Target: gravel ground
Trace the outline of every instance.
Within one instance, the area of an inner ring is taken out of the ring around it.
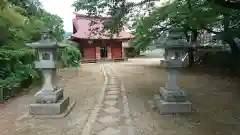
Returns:
[[[164,69],[159,67],[159,59],[139,58],[135,59],[129,59],[129,61],[121,63],[115,63],[113,67],[122,78],[125,86],[129,103],[130,112],[134,122],[136,135],[240,135],[240,93],[239,89],[240,87],[239,80],[218,76],[214,76],[207,74],[198,74],[186,71],[181,73],[180,82],[180,86],[186,90],[188,97],[194,108],[194,112],[190,114],[180,115],[161,115],[153,108],[152,103],[153,95],[159,87],[163,86],[166,80],[166,73]]]
[[[92,110],[98,97],[99,97],[99,93],[102,88],[104,81],[103,74],[101,70],[100,64],[87,64],[78,69],[63,69],[59,71],[59,85],[65,89],[65,95],[69,95],[72,99],[76,100],[76,105],[68,116],[62,119],[18,119],[27,112],[27,106],[33,98],[34,94],[38,89],[36,87],[31,93],[25,94],[16,98],[10,100],[0,106],[0,127],[1,135],[63,135],[75,135],[80,134],[83,127],[89,114]]]
[[[117,62],[112,65],[118,76],[122,77],[125,87],[131,115],[135,128],[135,135],[240,135],[240,94],[239,90],[240,86],[238,79],[234,79],[206,74],[202,74],[186,71],[182,72],[180,79],[180,86],[185,89],[188,95],[189,101],[193,103],[194,112],[190,114],[180,115],[161,115],[153,108],[152,103],[153,95],[159,87],[163,86],[166,80],[166,73],[164,69],[159,67],[160,59],[138,58],[123,62]],[[100,64],[87,64],[82,66],[79,70],[69,69],[64,69],[59,72],[60,78],[59,84],[65,89],[66,94],[76,100],[76,104],[73,110],[66,118],[62,119],[51,120],[47,119],[43,120],[36,119],[19,120],[19,117],[23,115],[27,110],[27,106],[33,98],[34,92],[34,88],[31,93],[23,95],[8,101],[4,104],[0,104],[0,127],[1,135],[56,135],[80,135],[81,131],[99,96],[99,93],[103,85],[104,81],[103,75],[101,71]]]

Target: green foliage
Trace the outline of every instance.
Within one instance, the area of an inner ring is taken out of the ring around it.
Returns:
[[[62,48],[58,50],[58,57],[60,61],[64,68],[65,67],[79,67],[80,63],[79,63],[82,58],[82,56],[79,50],[76,46],[76,43],[70,41],[66,41],[62,43],[65,47]]]
[[[40,16],[38,16],[36,17],[40,19],[40,21],[44,22],[44,27],[48,28],[51,32],[52,30],[51,37],[57,40],[58,41],[59,41],[63,40],[65,32],[63,29],[63,21],[59,16],[52,14],[49,13],[45,11],[42,11]]]
[[[39,74],[38,73],[35,69],[33,65],[34,55],[35,54],[33,50],[29,49],[22,49],[14,50],[4,49],[0,49],[0,64],[1,62],[0,69],[0,101],[5,100],[12,96],[11,92],[16,92],[16,89],[18,90],[17,92],[20,92],[21,88],[30,86],[32,82],[32,81],[39,78]],[[5,94],[1,94],[2,91]]]
[[[172,14],[170,14],[175,8],[176,10],[176,3],[170,3],[172,4],[165,5],[161,7],[155,8],[149,13],[149,15],[141,19],[137,25],[136,25],[134,34],[136,35],[136,38],[132,40],[132,43],[138,51],[138,49],[144,50],[150,45],[153,40],[155,40],[161,36],[165,34],[165,33],[172,24],[167,20],[170,15]]]
[[[25,11],[19,7],[13,6],[11,6],[10,2],[9,4],[7,0],[1,0],[1,2],[0,2],[2,6],[2,8],[0,10],[1,11],[0,14],[0,18],[8,22],[10,24],[8,25],[16,26],[20,26],[24,25],[24,16],[21,15],[21,12]]]
[[[65,36],[64,34],[65,38],[66,38],[70,37],[72,34],[72,32],[65,32]]]
[[[110,36],[121,31],[123,26],[127,22],[129,18],[127,17],[126,17],[134,6],[138,5],[139,6],[144,5],[142,4],[153,6],[153,1],[158,1],[156,0],[143,0],[144,2],[137,3],[131,2],[126,1],[128,0],[77,0],[73,3],[73,7],[74,6],[76,11],[82,10],[86,10],[88,14],[88,15],[92,15],[97,16],[106,15],[111,17],[111,19],[107,19],[110,21],[105,22],[105,30],[109,32],[110,34]]]
[[[43,9],[41,3],[37,0],[11,0],[5,1],[7,0],[1,0],[2,5],[1,3],[0,16],[0,28],[1,32],[0,41],[0,46],[3,45],[8,45],[13,43],[11,42],[18,43],[20,42],[22,45],[25,41],[30,42],[34,42],[39,40],[40,38],[40,32],[44,27],[47,28],[52,31],[51,36],[57,40],[59,41],[63,40],[64,34],[65,33],[63,29],[63,20],[59,17],[56,15],[49,13]]]
[[[0,32],[1,30],[0,39],[0,100],[4,100],[12,96],[12,92],[20,91],[22,88],[27,87],[32,84],[33,80],[38,79],[41,77],[38,70],[35,69],[33,63],[35,54],[33,50],[25,47],[26,42],[35,42],[40,40],[40,36],[42,28],[46,28],[52,31],[50,36],[55,39],[59,41],[63,40],[64,35],[63,24],[63,20],[59,17],[44,10],[39,0],[0,0]]]
[[[127,16],[131,16],[131,14],[135,14],[134,12],[134,8],[141,8],[143,12],[149,13],[148,15],[136,20],[134,30],[135,28],[135,34],[137,38],[131,43],[138,49],[144,49],[148,47],[152,41],[157,39],[163,34],[167,33],[168,29],[173,26],[176,27],[180,27],[184,29],[184,35],[188,40],[189,36],[188,32],[193,32],[197,33],[201,30],[206,30],[211,33],[219,34],[224,41],[224,35],[232,38],[236,37],[240,37],[239,31],[240,21],[239,15],[240,11],[232,9],[226,8],[216,5],[216,1],[212,2],[209,0],[171,0],[167,1],[159,7],[153,7],[152,2],[159,0],[142,0],[141,2],[137,3],[115,0],[76,0],[73,5],[77,11],[81,9],[87,10],[89,15],[97,15],[104,13],[112,17],[110,24],[105,28],[115,32],[119,30],[128,20]],[[225,18],[228,18],[228,23],[223,24]],[[224,24],[226,26],[224,31]],[[146,8],[142,8],[145,5]],[[227,27],[229,31],[226,31]]]
[[[240,1],[238,0],[207,0],[211,2],[212,2],[217,5],[227,8],[233,9],[237,9],[240,10]]]
[[[182,36],[189,40],[190,37],[189,32],[197,36],[196,34],[203,30],[216,34],[223,40],[225,41],[227,36],[229,39],[233,38],[240,37],[239,28],[240,20],[239,15],[240,11],[220,7],[205,0],[195,1],[197,0],[183,0],[179,1],[174,1],[161,6],[162,7],[153,8],[148,16],[142,17],[142,18],[135,28],[135,32],[136,38],[131,43],[138,49],[145,49],[150,45],[152,41],[156,40],[163,35],[168,32],[170,27],[178,27],[183,28],[184,32]],[[193,42],[196,41],[196,37],[192,39]],[[232,43],[228,41],[229,45]],[[226,23],[228,17],[228,23]],[[224,25],[224,20],[225,20],[225,24]]]

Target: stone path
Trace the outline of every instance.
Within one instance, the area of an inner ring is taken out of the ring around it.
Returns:
[[[88,120],[83,130],[82,135],[134,135],[134,129],[133,131],[132,121],[129,115],[129,111],[127,98],[125,92],[124,86],[120,78],[116,76],[110,64],[103,64],[103,69],[105,77],[105,86],[102,91],[102,96],[100,97],[99,104],[97,104],[91,115]]]

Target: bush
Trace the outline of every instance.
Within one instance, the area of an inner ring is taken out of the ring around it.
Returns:
[[[229,52],[220,51],[218,52],[208,52],[204,54],[204,55],[199,58],[202,59],[202,63],[205,67],[220,68],[229,68],[229,65],[231,65],[231,53]]]
[[[0,49],[0,64],[1,62],[0,69],[1,69],[0,76],[0,101],[7,100],[9,97],[14,96],[20,92],[21,92],[22,88],[26,88],[30,86],[32,83],[34,79],[38,79],[39,77],[38,71],[34,69],[33,60],[34,62],[34,52],[32,49],[28,49],[23,49],[14,50],[6,49]]]
[[[79,67],[80,65],[80,61],[82,58],[82,56],[78,48],[72,45],[71,42],[64,42],[66,43],[62,43],[65,47],[62,48],[58,50],[58,57],[62,66],[65,67]]]
[[[23,88],[28,88],[34,81],[35,80],[41,81],[41,72],[38,70],[34,68],[35,51],[33,49],[23,48],[22,49],[6,48],[1,47],[0,52],[0,101],[3,101],[8,99],[11,97],[16,95],[20,93]],[[73,46],[74,43],[69,42],[65,42],[63,43],[64,47],[58,50],[58,58],[60,59],[60,63],[65,67],[79,67],[79,61],[80,61],[82,57],[80,52],[77,47]]]

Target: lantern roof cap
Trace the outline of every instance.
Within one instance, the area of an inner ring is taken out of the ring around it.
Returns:
[[[36,49],[48,49],[48,48],[50,49],[62,47],[64,46],[58,44],[56,40],[50,38],[50,35],[51,31],[49,29],[45,28],[43,28],[41,34],[41,38],[38,42],[32,43],[27,43],[27,46],[29,46]]]
[[[184,48],[189,48],[193,46],[190,44],[182,38],[183,33],[183,29],[182,28],[172,27],[172,29],[171,27],[167,36],[165,36],[159,37],[154,43],[157,47],[162,48],[179,48],[177,49]]]
[[[175,39],[167,38],[164,43],[164,45],[163,43],[164,48],[188,48],[192,47],[191,44],[190,44],[182,39]]]
[[[58,42],[46,42],[41,41],[33,43],[29,43],[26,45],[36,49],[45,49],[50,48],[48,49],[52,48],[56,48],[61,47],[56,43]]]
[[[160,37],[160,38],[154,41],[151,46],[155,46],[159,48],[188,48],[192,47],[191,44],[190,44],[182,39],[175,39],[167,37]]]

